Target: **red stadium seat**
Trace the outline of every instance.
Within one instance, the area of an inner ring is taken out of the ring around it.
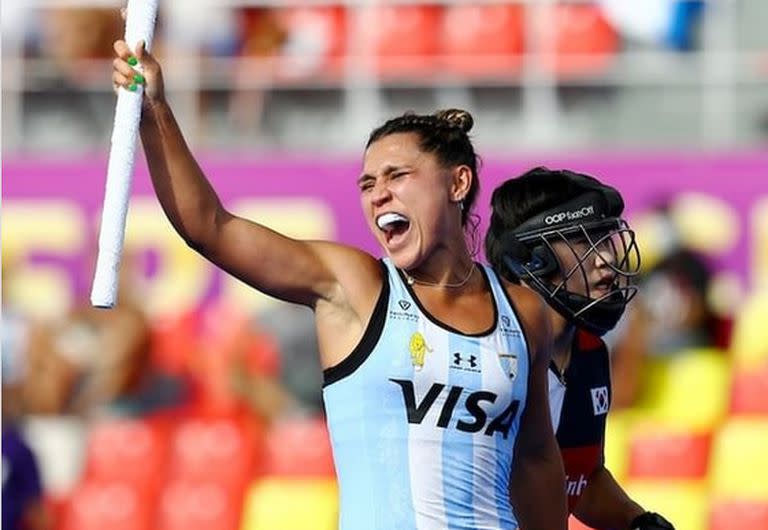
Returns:
[[[274,424],[268,434],[267,444],[266,473],[270,475],[313,477],[332,477],[335,471],[330,441],[325,422],[321,417],[310,419],[287,420]]]
[[[67,516],[70,504],[70,498],[71,492],[63,494],[44,493],[43,504],[50,517],[51,525],[52,530],[64,530],[64,522]]]
[[[436,66],[436,55],[439,50],[439,37],[442,8],[436,5],[381,5],[373,8],[371,25],[365,28],[365,32],[373,41],[373,48],[379,61],[379,72],[383,77],[418,76],[429,76]]]
[[[768,380],[768,360],[756,368],[738,367],[734,368],[731,392],[730,410],[732,414],[745,415],[753,414],[758,415],[768,415]]]
[[[194,418],[184,420],[178,427],[173,436],[171,463],[169,473],[174,478],[198,481],[211,481],[226,485],[234,489],[242,489],[253,477],[262,458],[263,436],[258,425],[254,422],[232,418]]]
[[[343,6],[297,6],[280,9],[278,17],[287,32],[287,44],[282,56],[278,75],[284,79],[301,79],[309,76],[325,78],[336,78],[340,76],[347,45],[347,12]]]
[[[168,451],[168,439],[162,428],[147,421],[125,419],[99,422],[91,429],[86,451],[85,476],[88,480],[107,481],[125,481],[143,490],[152,489],[158,486],[163,477]]]
[[[243,490],[232,489],[215,482],[200,482],[180,480],[170,482],[163,491],[160,501],[157,530],[238,530],[242,508]]]
[[[441,39],[442,65],[446,71],[469,76],[481,75],[507,75],[519,71],[522,61],[522,55],[524,48],[524,25],[525,13],[523,5],[513,4],[454,4],[446,7],[443,17]]]
[[[768,530],[768,502],[746,501],[715,501],[711,509],[709,530]]]
[[[201,350],[194,362],[193,380],[195,387],[195,392],[192,400],[193,410],[196,415],[214,418],[230,416],[245,411],[245,406],[240,397],[235,392],[232,384],[233,360],[224,348],[211,347]],[[213,346],[221,345],[214,341]]]
[[[193,407],[196,415],[202,415],[212,417],[231,416],[245,411],[246,406],[241,396],[237,393],[233,384],[233,373],[237,370],[273,377],[278,375],[280,370],[279,351],[272,337],[256,333],[249,315],[229,304],[219,303],[210,305],[197,313],[197,333],[199,344],[197,350],[188,362],[194,390]]]
[[[557,5],[553,11],[554,20],[542,29],[546,32],[543,41],[553,40],[555,55],[548,60],[547,67],[553,69],[558,76],[565,77],[592,75],[600,72],[607,68],[615,57],[619,47],[619,35],[603,16],[599,6],[585,4],[577,5]]]
[[[221,354],[223,350],[229,359],[241,360],[248,369],[264,375],[279,376],[280,372],[280,355],[273,337],[258,333],[250,315],[239,308],[226,303],[217,303],[209,306],[200,312],[201,347],[204,351]]]
[[[197,337],[198,317],[196,312],[189,311],[173,315],[166,315],[156,318],[153,324],[151,332],[151,351],[152,361],[156,368],[165,373],[181,375],[186,374],[188,367],[188,359],[197,354],[198,342]]]
[[[62,526],[63,530],[153,530],[151,523],[152,510],[151,499],[131,485],[121,482],[102,482],[92,481],[82,485],[73,492]]]
[[[702,479],[707,475],[711,438],[710,433],[694,432],[670,432],[660,431],[651,424],[639,426],[643,431],[636,430],[631,436],[629,448],[629,460],[628,477],[634,479]]]

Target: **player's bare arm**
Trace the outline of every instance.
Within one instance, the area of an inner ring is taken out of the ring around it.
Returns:
[[[630,528],[630,523],[638,516],[646,511],[629,497],[606,468],[601,465],[591,476],[587,486],[574,509],[574,514],[579,520],[596,528]]]
[[[375,259],[361,251],[333,243],[296,240],[282,235],[266,227],[239,217],[227,211],[188,147],[172,112],[165,99],[161,69],[155,59],[139,44],[134,55],[143,66],[147,86],[141,129],[141,137],[155,190],[164,211],[175,229],[188,245],[222,269],[262,292],[279,299],[314,307],[318,312],[318,327],[324,336],[335,336],[334,352],[345,351],[338,343],[353,345],[360,337],[381,286],[381,271]],[[113,81],[117,86],[131,83],[133,69],[129,61],[133,55],[124,41],[117,41],[114,46],[117,56]],[[336,359],[324,359],[322,364],[333,364]]]
[[[515,448],[515,463],[511,484],[511,499],[521,527],[525,530],[565,529],[567,524],[567,505],[563,484],[565,479],[562,461],[553,431],[549,408],[547,380],[547,371],[551,356],[552,336],[546,306],[539,296],[527,288],[505,282],[505,286],[515,304],[528,340],[531,359],[531,369],[527,402],[521,420],[520,431]]]

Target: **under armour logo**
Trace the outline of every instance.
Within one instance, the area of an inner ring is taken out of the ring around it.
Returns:
[[[398,303],[398,304],[403,310],[407,310],[411,307],[411,303],[408,301],[404,300],[400,300]]]
[[[470,355],[468,359],[466,359],[458,352],[453,354],[454,358],[453,364],[458,366],[463,363],[468,363],[471,368],[477,368],[477,357],[474,355]]]

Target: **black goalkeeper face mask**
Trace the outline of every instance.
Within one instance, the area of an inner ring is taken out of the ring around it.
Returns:
[[[637,289],[634,282],[640,267],[640,256],[634,233],[625,221],[616,215],[623,209],[623,202],[612,203],[611,192],[591,191],[560,206],[539,214],[503,236],[501,242],[504,262],[508,270],[544,297],[548,304],[574,325],[597,335],[602,335],[614,328]],[[596,262],[600,263],[602,282],[599,289],[590,286],[594,276],[593,270]],[[559,258],[555,246],[571,255],[568,259]],[[581,285],[584,292],[572,291],[574,285]]]

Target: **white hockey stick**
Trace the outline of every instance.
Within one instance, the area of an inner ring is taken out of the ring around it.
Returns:
[[[143,85],[139,83],[135,93],[120,87],[117,99],[108,165],[101,223],[98,244],[98,253],[91,294],[91,302],[94,307],[111,308],[116,304],[119,280],[119,271],[123,248],[126,219],[134,167],[143,91]],[[159,0],[128,0],[126,19],[125,40],[132,51],[140,41],[145,40],[145,49],[150,50],[153,35]],[[140,71],[140,64],[135,67]]]

